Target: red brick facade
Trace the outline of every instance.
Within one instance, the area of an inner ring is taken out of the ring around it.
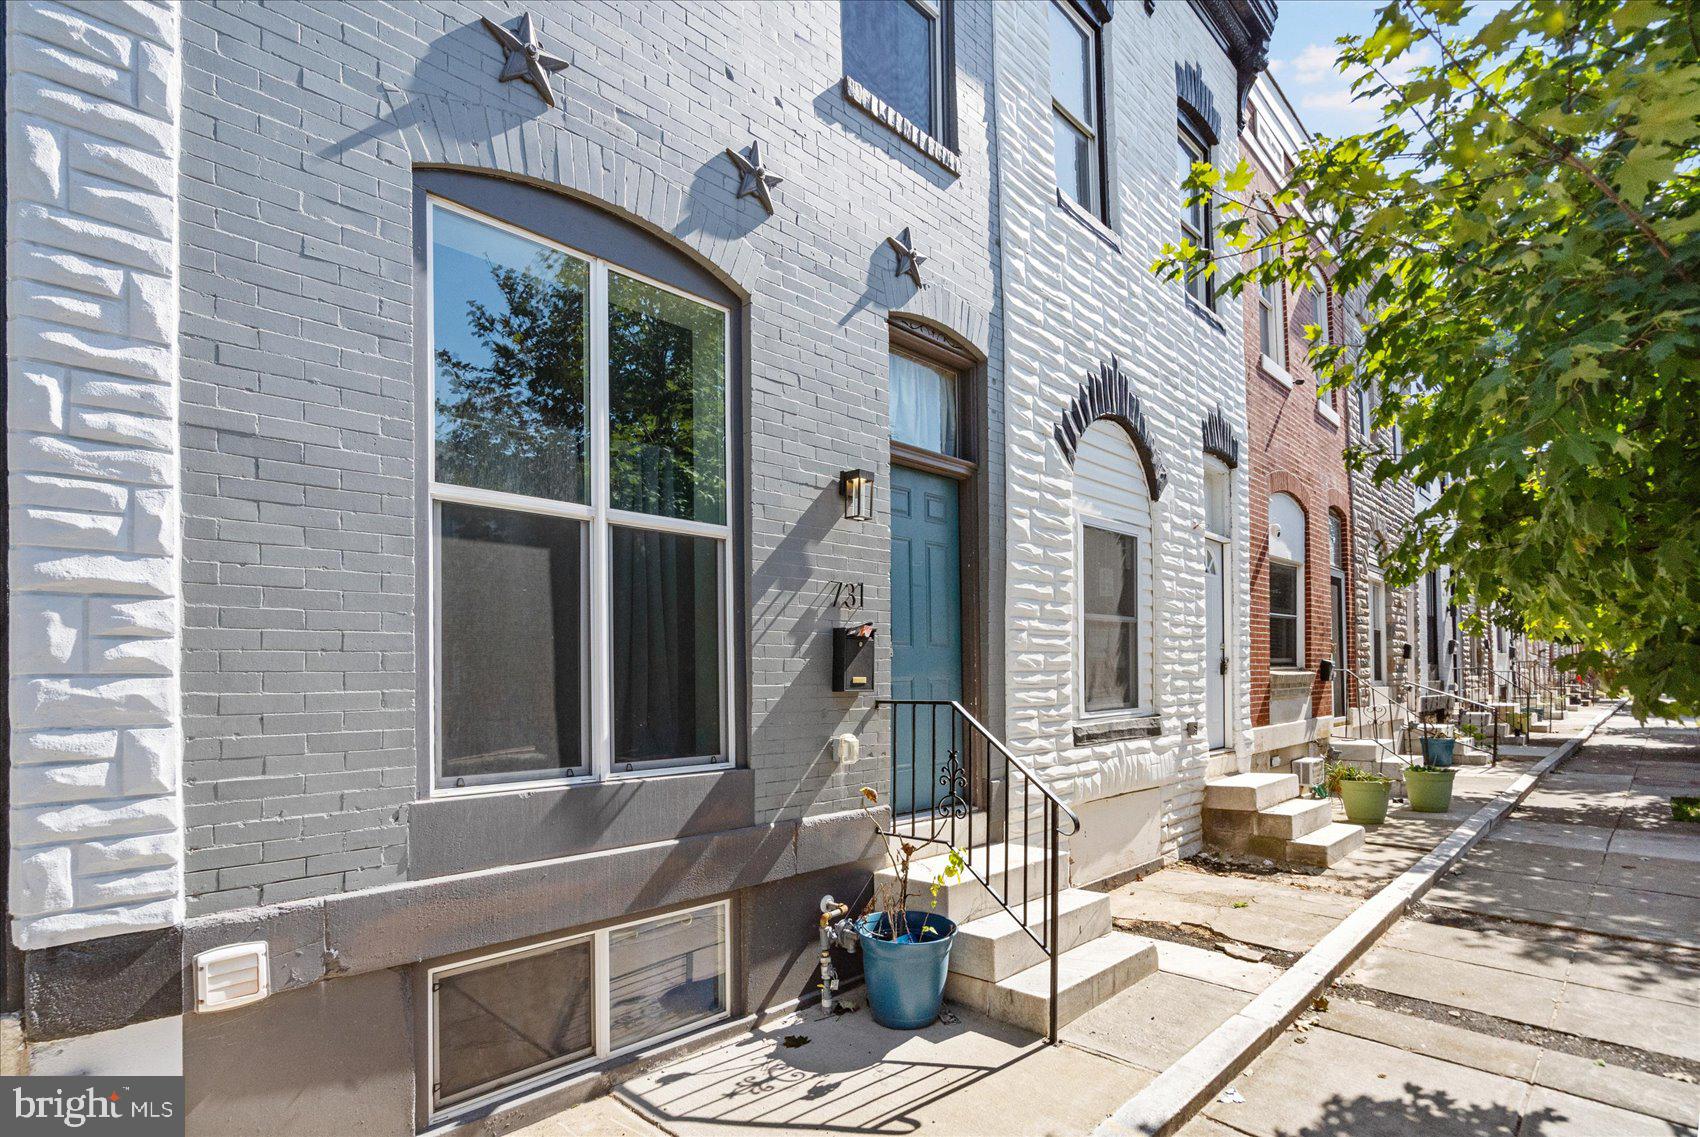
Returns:
[[[1314,669],[1319,660],[1334,655],[1330,592],[1330,511],[1338,515],[1346,550],[1340,571],[1345,575],[1346,635],[1349,639],[1354,587],[1350,552],[1352,536],[1349,484],[1344,458],[1346,438],[1344,395],[1334,391],[1324,403],[1317,400],[1315,378],[1306,357],[1309,347],[1292,290],[1282,286],[1278,300],[1287,334],[1286,369],[1264,364],[1260,344],[1260,299],[1255,289],[1244,291],[1246,344],[1251,578],[1251,710],[1253,727],[1270,723],[1269,504],[1271,494],[1284,492],[1296,499],[1306,514],[1302,665]],[[1276,184],[1257,162],[1255,149],[1245,148],[1257,173],[1251,190],[1266,201]],[[1316,682],[1311,689],[1312,712],[1320,717],[1330,714],[1331,686]],[[1339,301],[1330,289],[1327,306],[1332,336],[1340,336],[1343,326]]]

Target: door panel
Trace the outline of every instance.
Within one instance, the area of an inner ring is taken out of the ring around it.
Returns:
[[[962,636],[960,576],[959,485],[950,479],[893,465],[891,503],[892,656],[891,687],[893,699],[960,700],[962,696]],[[926,709],[918,709],[912,722],[907,708],[898,708],[894,746],[897,757],[896,811],[931,808],[943,790],[936,777],[944,772],[954,718],[943,710],[936,714],[936,730]]]
[[[1219,542],[1206,541],[1206,581],[1205,682],[1207,702],[1208,745],[1212,750],[1227,747],[1227,706],[1228,660],[1225,593],[1225,546]]]
[[[1332,647],[1334,663],[1332,690],[1333,715],[1342,718],[1347,712],[1347,691],[1344,670],[1346,665],[1345,628],[1346,620],[1344,579],[1338,575],[1330,577],[1331,597]]]

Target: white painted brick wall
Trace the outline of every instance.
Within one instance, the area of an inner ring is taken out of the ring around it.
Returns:
[[[178,321],[177,183],[180,63],[177,4],[152,0],[11,5],[7,23],[8,330],[10,546],[11,884],[14,941],[28,949],[178,922],[183,912],[177,399]]]
[[[1137,4],[1119,5],[1105,32],[1114,233],[1120,252],[1056,205],[1046,4],[997,5],[996,80],[1003,265],[1007,434],[1008,558],[1008,742],[1073,802],[1083,802],[1146,788],[1162,788],[1162,854],[1189,855],[1201,846],[1200,804],[1206,763],[1205,706],[1203,487],[1202,420],[1219,403],[1242,441],[1247,437],[1239,304],[1219,304],[1220,327],[1187,308],[1178,285],[1160,281],[1147,271],[1163,243],[1178,237],[1179,201],[1174,179],[1178,110],[1174,64],[1201,64],[1226,135],[1214,157],[1230,165],[1236,160],[1234,70],[1191,5],[1161,3],[1150,16]],[[1160,737],[1075,747],[1075,563],[1072,471],[1053,439],[1053,428],[1076,387],[1114,354],[1118,357],[1144,407],[1170,481],[1153,510],[1155,702],[1161,716]],[[1245,468],[1234,477],[1236,538],[1229,582],[1235,681],[1229,703],[1231,736],[1244,741],[1249,721]],[[1187,722],[1201,726],[1196,737],[1185,737]]]

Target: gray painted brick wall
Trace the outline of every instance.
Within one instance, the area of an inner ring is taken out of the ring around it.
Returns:
[[[826,745],[834,732],[865,725],[871,703],[829,693],[831,580],[866,582],[869,619],[888,623],[886,523],[844,523],[834,485],[838,470],[862,464],[886,476],[886,313],[896,306],[938,321],[995,350],[989,114],[992,4],[969,0],[954,5],[960,177],[952,176],[843,100],[837,6],[830,3],[529,3],[547,46],[572,61],[553,81],[559,107],[550,110],[524,84],[497,84],[500,55],[478,18],[514,19],[518,4],[310,2],[276,6],[207,3],[185,7],[182,207],[186,798],[190,911],[202,912],[350,890],[406,876],[408,804],[417,796],[415,561],[425,550],[417,527],[411,166],[427,162],[512,173],[601,198],[698,251],[749,296],[748,499],[749,764],[755,769],[759,821],[844,809],[877,771],[876,745],[851,769],[839,768]],[[734,196],[736,178],[723,150],[754,138],[783,178],[773,218]],[[912,226],[934,285],[920,294],[896,278],[884,239]],[[1001,361],[994,350],[988,371],[994,455],[1001,426]],[[990,519],[1001,517],[1001,466],[993,461]]]

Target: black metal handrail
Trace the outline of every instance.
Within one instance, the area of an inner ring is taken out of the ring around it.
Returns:
[[[1061,841],[1082,829],[1078,815],[961,704],[955,701],[882,699],[876,705],[891,707],[891,780],[892,836],[901,840],[942,845],[962,852],[969,872],[1047,957],[1049,968],[1049,1042],[1058,1040],[1058,996],[1060,941]],[[1042,880],[1035,896],[1030,860],[1034,849],[1035,795],[1041,820],[1037,833],[1044,858]],[[1019,900],[1012,885],[1011,845],[1021,848]],[[997,845],[1002,847],[1001,876],[995,863]],[[1001,775],[1002,795],[995,791]],[[1016,808],[1018,782],[1021,806]],[[1071,828],[1061,828],[1065,816]],[[978,839],[975,822],[980,814]]]
[[[1374,682],[1365,679],[1349,667],[1336,664],[1337,669],[1344,675],[1355,681],[1357,696],[1353,701],[1361,712],[1362,695],[1366,690],[1370,695],[1371,724],[1372,734],[1367,740],[1356,734],[1348,735],[1353,741],[1371,741],[1406,766],[1412,765],[1406,756],[1393,747],[1387,745],[1379,736],[1379,729],[1382,724],[1379,708],[1375,704],[1374,697],[1379,696],[1386,701],[1389,714],[1385,722],[1398,730],[1395,712],[1403,706],[1387,691],[1376,686]],[[1347,730],[1351,731],[1354,726],[1348,714]]]
[[[1460,693],[1432,687],[1413,679],[1412,685],[1415,690],[1422,691],[1449,699],[1459,704],[1456,726],[1461,730],[1464,725],[1462,719],[1464,712],[1461,706],[1470,705],[1488,714],[1491,728],[1489,732],[1490,750],[1490,764],[1496,768],[1499,748],[1498,711],[1492,704],[1471,698]],[[1422,713],[1419,706],[1418,723],[1422,723]]]

